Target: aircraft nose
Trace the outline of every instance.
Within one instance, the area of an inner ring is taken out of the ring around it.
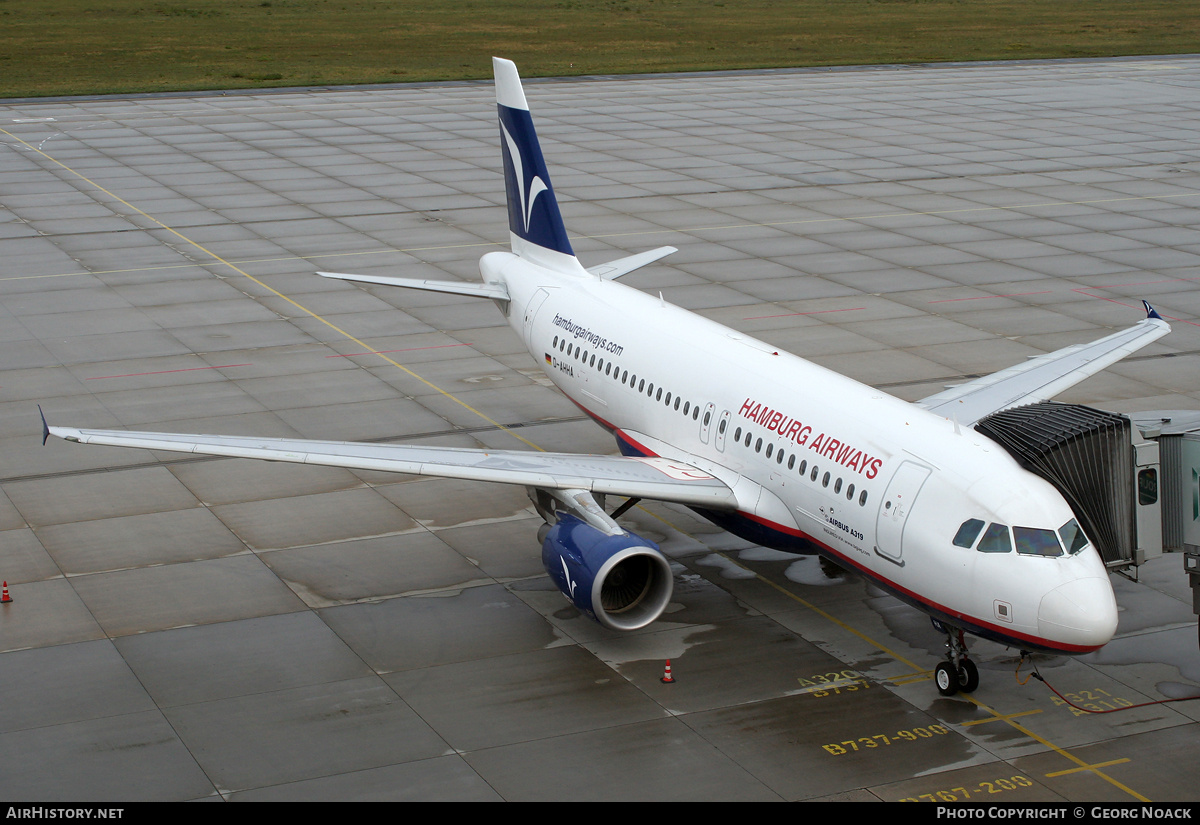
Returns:
[[[1106,578],[1089,577],[1071,581],[1056,588],[1045,595],[1040,602],[1038,613],[1039,630],[1043,638],[1064,644],[1095,648],[1103,645],[1110,641],[1117,628],[1117,608],[1111,585]]]

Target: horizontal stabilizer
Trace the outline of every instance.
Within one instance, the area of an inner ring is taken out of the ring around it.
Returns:
[[[656,249],[619,259],[586,269],[588,272],[603,279],[613,280],[661,259],[677,251],[675,247],[665,246]]]
[[[324,272],[316,273],[327,278],[444,293],[486,298],[508,302],[509,295],[505,286],[501,284],[492,284],[446,281],[397,278]]]

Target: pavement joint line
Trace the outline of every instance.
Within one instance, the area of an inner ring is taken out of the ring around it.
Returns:
[[[101,376],[94,376],[86,378],[85,380],[98,380],[137,377],[178,373],[194,371],[227,369],[237,367],[251,366],[252,364],[246,363],[241,364],[232,364],[164,370],[129,374]]]
[[[947,210],[903,211],[851,216],[836,216],[768,222],[670,228],[588,235],[571,235],[574,241],[667,234],[691,234],[719,230],[798,225],[832,222],[852,222],[902,217],[947,215],[985,211],[1013,211],[1023,209],[1194,197],[1200,197],[1200,192],[1148,195],[1073,201],[1054,201],[1016,205],[967,207]],[[301,256],[290,256],[226,261],[153,217],[127,202],[1,127],[0,133],[6,134],[88,182],[204,252],[223,264],[238,271],[235,264],[267,263],[387,254],[402,254],[416,252],[506,246],[503,242],[478,242],[417,247],[402,247],[377,250],[340,252]],[[212,262],[197,261],[193,263],[137,268],[19,276],[0,279],[13,280],[127,273],[203,266]]]
[[[1118,304],[1118,305],[1137,309],[1135,305],[1101,295],[1091,295],[1089,291],[1100,289],[1111,288],[1109,287],[1079,287],[1071,289],[1071,291],[1091,297]],[[1200,326],[1200,323],[1168,315],[1161,316],[1169,320],[1189,324],[1195,326]],[[1182,281],[1189,281],[1194,279],[1178,279]]]
[[[33,151],[102,192],[137,212],[193,247],[210,256],[217,262],[224,265],[247,278],[326,326],[358,344],[365,350],[372,350],[368,344],[282,293],[173,228],[147,213],[48,154],[0,127],[0,132],[8,135]],[[535,450],[545,452],[543,448],[524,438],[495,421],[485,414],[385,354],[378,353],[379,357],[437,392],[446,398],[471,412]]]

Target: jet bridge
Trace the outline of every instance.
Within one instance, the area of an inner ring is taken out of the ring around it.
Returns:
[[[1153,411],[1121,415],[1078,405],[1045,402],[1001,411],[979,421],[974,429],[1003,446],[1022,466],[1053,484],[1063,495],[1109,569],[1133,568],[1168,551],[1182,553],[1193,593],[1193,612],[1200,616],[1200,411]]]
[[[1200,616],[1200,411],[1154,411],[1132,414],[1133,422],[1145,438],[1155,441],[1159,448],[1161,484],[1161,546],[1164,551],[1183,553],[1193,595],[1193,612]]]
[[[1123,567],[1135,562],[1136,528],[1131,485],[1133,463],[1130,420],[1122,416],[1079,405],[1045,402],[1001,411],[979,421],[974,429],[1001,445],[1025,468],[1055,485],[1070,505],[1082,527],[1108,567]]]

